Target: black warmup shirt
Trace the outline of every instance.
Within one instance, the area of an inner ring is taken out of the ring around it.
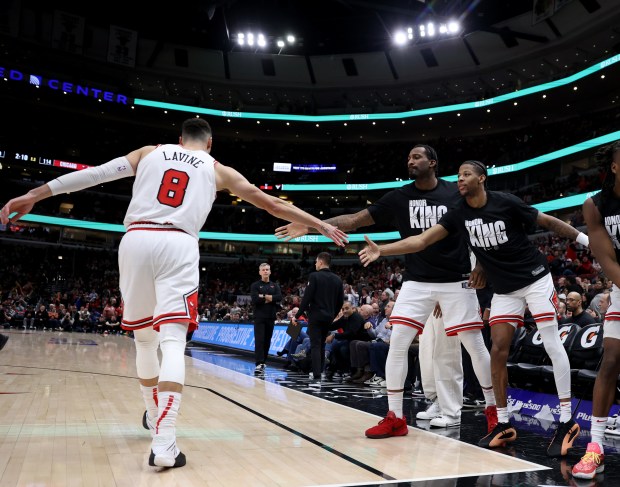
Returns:
[[[599,211],[602,217],[602,222],[610,237],[614,248],[617,261],[620,262],[620,200],[612,196],[603,201],[602,202],[602,197],[600,192],[592,197],[593,202]]]
[[[471,208],[463,197],[456,207],[442,218],[440,222],[451,235],[458,234],[466,239],[475,256],[486,272],[488,280],[497,294],[506,294],[527,286],[549,273],[547,261],[543,254],[529,241],[527,230],[535,225],[538,215],[538,210],[526,204],[519,198],[511,194],[493,191],[487,191],[487,204],[480,208]]]
[[[414,183],[389,192],[368,208],[374,222],[390,222],[394,223],[402,238],[418,235],[437,223],[447,211],[461,200],[456,184],[439,179],[436,187],[428,191],[422,191],[416,188]],[[415,280],[413,281],[440,283],[445,282],[457,282],[468,278],[471,271],[471,263],[467,246],[461,235],[455,233],[420,252],[405,254],[405,270],[402,281]]]

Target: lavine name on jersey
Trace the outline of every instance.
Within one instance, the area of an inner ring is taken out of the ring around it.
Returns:
[[[447,211],[447,207],[442,205],[437,206],[427,205],[427,199],[423,199],[421,200],[409,200],[409,208],[411,228],[416,228],[427,229],[436,224]]]
[[[466,220],[465,225],[468,230],[470,237],[470,242],[472,246],[487,249],[496,248],[501,244],[506,243],[508,240],[506,232],[506,226],[504,221],[499,221],[488,223],[483,223],[482,219],[478,218],[473,220]]]
[[[616,249],[620,249],[620,243],[619,239],[620,233],[620,215],[612,215],[610,216],[606,216],[604,220],[605,226],[609,234]]]
[[[205,162],[197,157],[191,155],[187,153],[173,151],[172,154],[163,151],[163,155],[165,160],[169,160],[176,161],[185,162],[191,165],[196,168],[205,163]]]

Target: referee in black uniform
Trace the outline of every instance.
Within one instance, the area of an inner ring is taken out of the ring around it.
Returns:
[[[264,372],[266,360],[270,346],[273,333],[277,310],[282,299],[281,291],[278,284],[270,280],[271,271],[268,263],[260,263],[259,270],[260,280],[253,283],[250,290],[251,294],[251,299],[254,306],[254,311],[253,315],[254,321],[255,349],[255,373],[259,374]]]
[[[320,380],[324,363],[325,341],[334,319],[342,307],[344,300],[343,282],[337,275],[330,270],[331,256],[328,252],[321,252],[316,256],[315,267],[317,272],[310,274],[308,283],[298,311],[293,319],[293,323],[305,313],[309,322],[307,329],[311,344],[311,355],[313,375],[314,380]]]

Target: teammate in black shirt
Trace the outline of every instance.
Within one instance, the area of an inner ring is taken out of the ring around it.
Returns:
[[[594,386],[591,425],[591,441],[587,446],[586,453],[579,463],[572,469],[573,477],[591,479],[604,470],[604,453],[602,441],[610,408],[615,398],[617,377],[620,373],[620,288],[620,200],[620,141],[604,147],[596,153],[596,158],[606,173],[601,192],[583,202],[583,213],[591,240],[591,250],[600,264],[607,278],[612,280],[611,304],[605,316],[604,327],[604,353]]]
[[[560,424],[546,453],[551,456],[565,455],[579,432],[579,427],[571,418],[571,403],[570,364],[557,332],[557,296],[545,258],[528,239],[526,230],[537,223],[561,236],[577,239],[579,243],[587,245],[588,238],[569,225],[529,206],[513,195],[485,190],[486,168],[480,161],[467,161],[459,168],[458,183],[459,192],[464,198],[433,227],[419,236],[409,238],[395,243],[379,246],[366,237],[369,245],[359,253],[364,266],[382,255],[396,255],[405,252],[419,252],[449,236],[459,235],[467,242],[487,274],[487,278],[494,288],[490,319],[492,342],[491,365],[499,425],[479,442],[480,446],[494,448],[515,440],[517,435],[508,418],[506,390],[508,377],[506,363],[515,328],[522,324],[526,303],[535,319],[546,350],[553,364],[554,375],[560,401]]]
[[[485,285],[478,271],[471,272],[471,262],[466,244],[457,234],[419,253],[406,256],[406,270],[403,277],[404,282],[390,319],[393,329],[386,366],[386,377],[388,396],[388,414],[380,424],[366,431],[366,437],[383,438],[407,434],[406,421],[403,414],[403,396],[407,365],[408,350],[417,333],[422,331],[437,302],[441,307],[446,334],[457,335],[472,358],[473,367],[484,392],[487,405],[486,411],[489,431],[493,429],[497,421],[490,369],[490,358],[480,330],[484,325],[478,311],[479,306],[474,288]],[[389,192],[368,208],[352,215],[343,215],[327,220],[342,230],[350,230],[380,222],[394,222],[402,237],[424,234],[429,229],[461,199],[456,185],[437,178],[437,154],[431,146],[417,145],[409,152],[407,165],[412,183]],[[309,228],[299,225],[287,225],[276,230],[276,235],[287,240],[306,234]],[[445,426],[459,426],[459,418],[445,418]]]

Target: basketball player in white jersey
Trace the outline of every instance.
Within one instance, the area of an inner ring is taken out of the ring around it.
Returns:
[[[227,190],[279,218],[313,227],[340,246],[346,244],[346,235],[335,227],[323,222],[292,205],[262,192],[237,171],[217,162],[209,153],[212,146],[212,132],[208,123],[197,117],[183,122],[179,144],[143,147],[99,166],[64,175],[9,201],[0,211],[0,219],[3,224],[15,221],[31,211],[36,202],[54,195],[77,191],[103,183],[135,175],[132,197],[124,221],[127,232],[122,239],[119,250],[120,287],[124,303],[123,328],[134,332],[136,351],[136,367],[146,407],[142,425],[150,429],[153,437],[149,462],[150,466],[177,467],[185,465],[185,455],[177,448],[175,428],[185,376],[184,350],[187,333],[197,327],[197,297],[199,256],[198,234],[210,211],[218,190]],[[158,359],[158,346],[162,352],[161,366]]]

